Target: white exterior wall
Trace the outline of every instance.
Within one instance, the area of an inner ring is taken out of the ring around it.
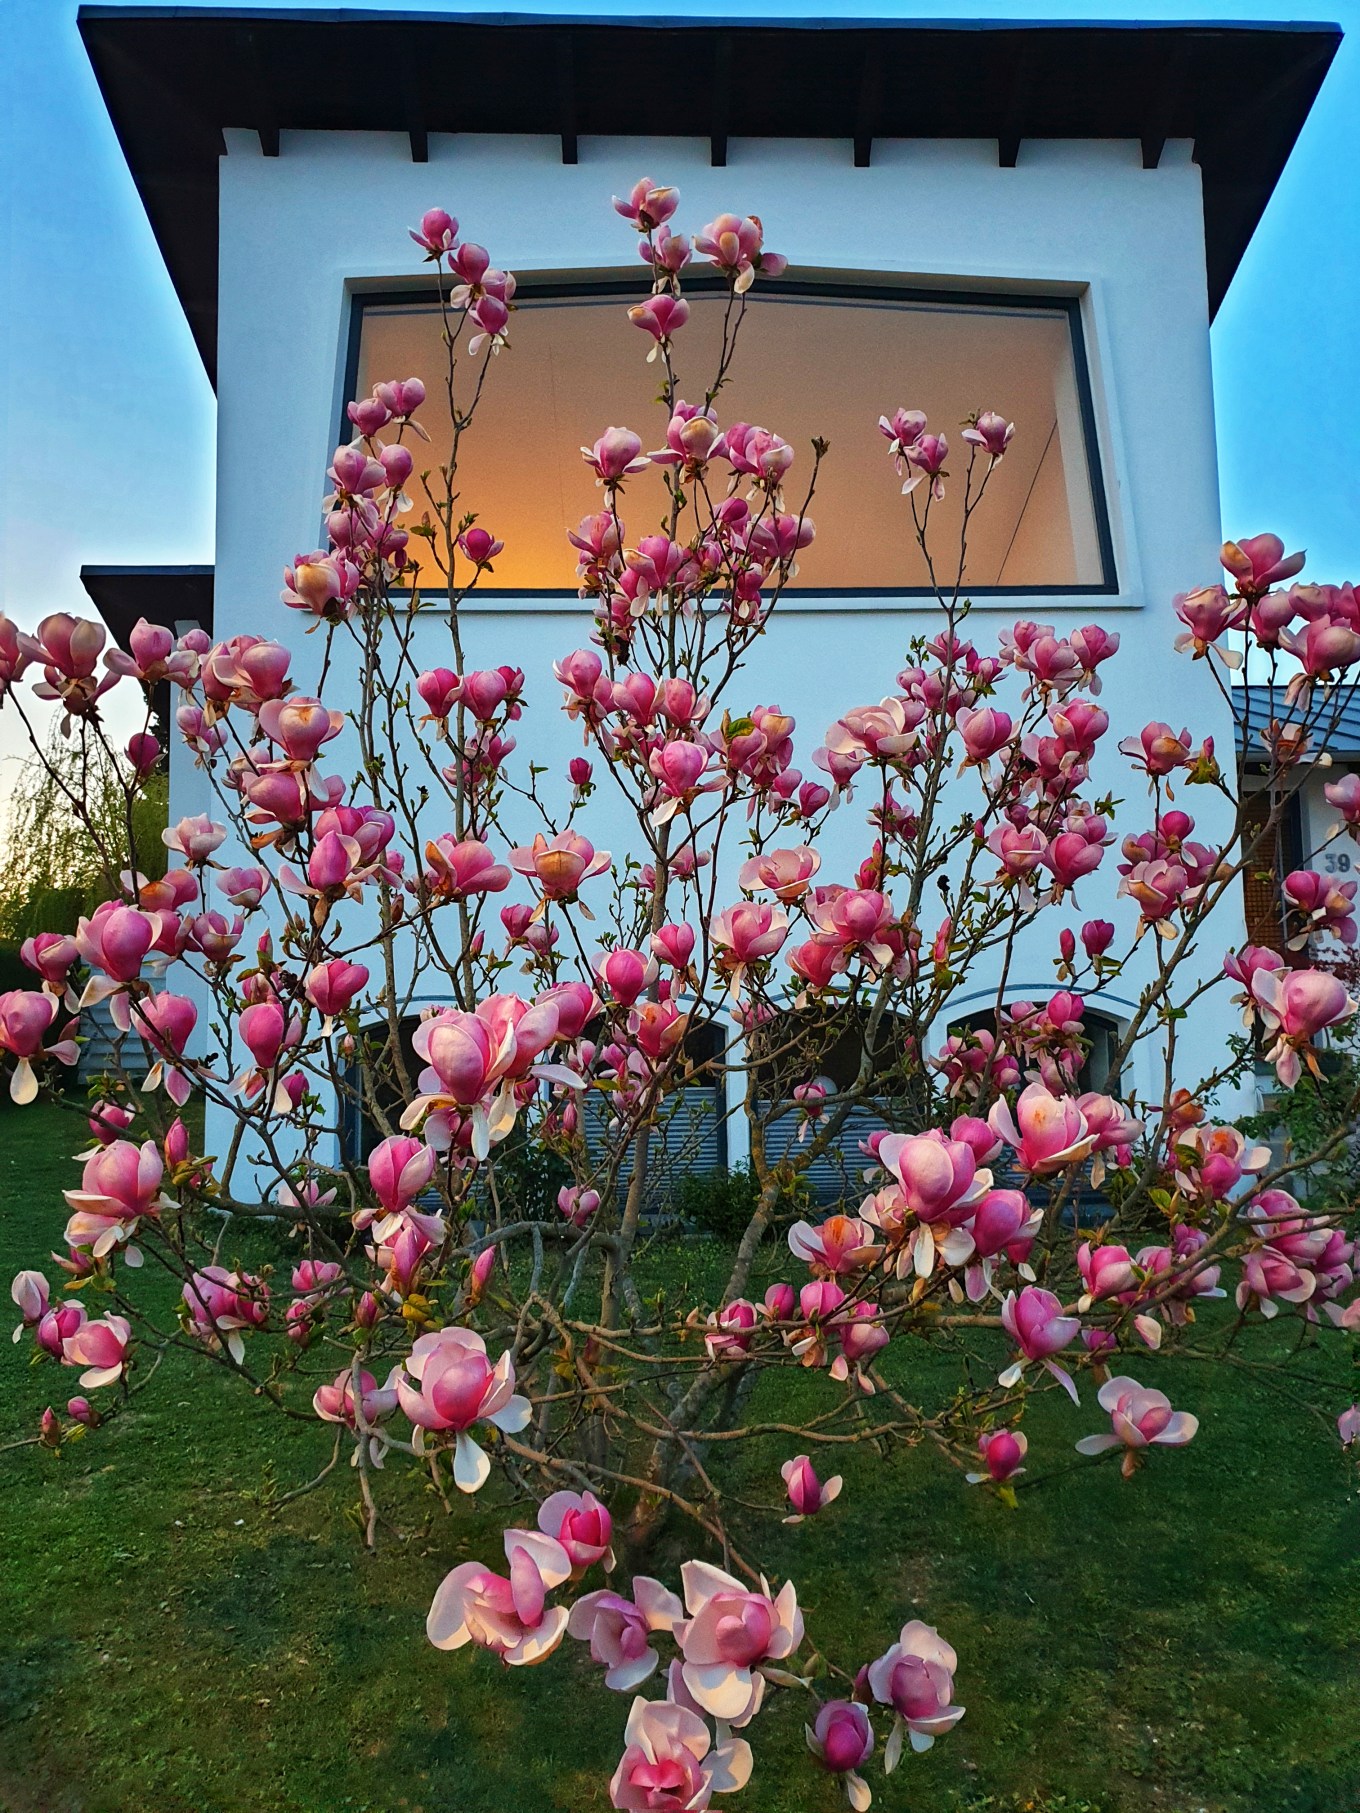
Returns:
[[[1355,768],[1356,764],[1345,760],[1310,768],[1299,792],[1301,866],[1334,876],[1341,881],[1356,879],[1360,874],[1360,860],[1354,840],[1347,833],[1341,815],[1326,799],[1324,788]]]
[[[999,169],[992,142],[874,141],[872,168],[853,169],[850,142],[732,142],[727,169],[709,168],[707,141],[582,139],[578,166],[562,165],[557,138],[431,137],[429,164],[412,164],[405,135],[283,133],[281,157],[264,159],[253,132],[231,132],[221,169],[216,634],[269,633],[296,647],[296,679],[306,686],[318,638],[278,602],[282,564],[317,541],[323,480],[339,410],[352,290],[408,278],[418,269],[406,231],[428,206],[443,205],[510,270],[611,270],[642,276],[631,232],[608,205],[643,172],[681,188],[680,226],[689,227],[728,207],[762,216],[770,242],[798,265],[1080,294],[1120,593],[1116,596],[982,600],[968,631],[985,650],[1005,623],[1028,616],[1066,628],[1100,620],[1123,638],[1100,700],[1113,721],[1089,796],[1112,789],[1128,801],[1120,829],[1145,827],[1138,786],[1113,746],[1150,718],[1163,718],[1233,749],[1233,727],[1202,664],[1172,656],[1172,594],[1215,577],[1220,536],[1199,174],[1187,144],[1168,144],[1158,170],[1144,171],[1137,143],[1025,141],[1016,169]],[[825,729],[842,710],[890,692],[910,635],[934,625],[925,601],[799,597],[786,600],[749,663],[743,703],[775,703],[797,718],[797,761],[806,773]],[[551,659],[588,641],[588,609],[566,600],[487,601],[464,615],[469,665],[519,664],[529,678],[521,747],[560,774],[581,740],[559,709]],[[824,845],[823,879],[841,878],[869,847],[859,801],[833,816]],[[1102,915],[1129,924],[1112,853],[1058,924]],[[1011,998],[1051,993],[1054,924],[1027,940],[1014,967]],[[1205,1071],[1213,1067],[1236,1017],[1216,1000],[1197,1014]],[[202,778],[181,758],[175,772],[175,813],[208,808]],[[1184,793],[1207,842],[1223,822],[1209,788]],[[443,621],[432,616],[421,653],[425,666],[449,661]],[[1132,972],[1092,1006],[1123,1014],[1140,978]],[[988,1004],[996,979],[979,974],[956,1003],[959,1012]],[[914,402],[892,385],[865,400],[872,413]],[[652,382],[640,358],[636,426],[643,429]],[[585,821],[597,844],[609,844],[607,816]],[[345,707],[343,681],[333,673],[326,702]],[[1141,1090],[1160,1091],[1152,1075],[1129,1078]],[[1241,931],[1225,923],[1220,950]],[[494,524],[494,502],[477,500]]]
[[[1340,884],[1360,880],[1360,853],[1355,840],[1347,831],[1340,814],[1326,799],[1324,787],[1355,767],[1355,763],[1343,762],[1310,768],[1300,790],[1300,866],[1323,874]],[[1315,940],[1311,948],[1314,954],[1335,959],[1345,954],[1346,947],[1335,937],[1325,935]]]

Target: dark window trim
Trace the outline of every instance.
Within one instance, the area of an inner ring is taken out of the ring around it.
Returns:
[[[1102,577],[1100,583],[1038,586],[979,586],[966,589],[969,598],[1111,596],[1120,592],[1086,344],[1080,296],[1036,291],[944,288],[867,281],[786,277],[778,280],[778,294],[853,300],[935,304],[944,307],[991,308],[1008,312],[1062,312],[1067,320]],[[369,308],[438,303],[438,285],[426,283],[386,289],[351,289],[345,364],[337,427],[337,445],[352,438],[345,407],[355,394],[364,315]],[[536,281],[531,273],[518,281],[517,296],[544,301],[568,301],[591,297],[637,296],[638,281],[630,276],[583,278],[549,277]],[[937,591],[927,586],[799,588],[785,599],[934,598]],[[477,587],[475,599],[578,599],[576,588]],[[685,283],[690,294],[723,293],[723,280],[696,275]]]

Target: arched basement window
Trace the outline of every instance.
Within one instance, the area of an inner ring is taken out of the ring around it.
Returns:
[[[1073,1088],[1077,1094],[1093,1091],[1104,1092],[1109,1088],[1113,1077],[1113,1065],[1122,1036],[1122,1027],[1117,1019],[1087,1003],[1083,1012],[1082,1027],[1088,1048]],[[962,1036],[979,1029],[995,1031],[997,1020],[995,1009],[989,1008],[964,1015],[950,1022],[948,1030],[951,1036]]]
[[[971,594],[1114,591],[1116,587],[1078,303],[1074,298],[915,289],[890,281],[829,276],[764,284],[751,295],[731,379],[721,394],[720,421],[748,420],[779,432],[797,451],[787,494],[793,508],[806,484],[813,436],[829,441],[811,513],[819,529],[792,585],[819,595],[908,595],[931,588],[877,419],[898,407],[921,408],[949,439],[954,482],[932,512],[945,548],[960,518],[966,446],[959,437],[965,414],[993,408],[1017,424],[1015,440],[989,482],[986,506],[972,521],[965,581]],[[639,299],[636,279],[522,281],[511,320],[510,350],[494,359],[471,431],[460,447],[459,499],[507,544],[478,594],[574,593],[575,559],[564,532],[599,507],[600,494],[579,452],[611,424],[634,427],[648,450],[662,443],[664,427],[649,399],[657,386],[643,359],[648,341],[626,320],[625,305]],[[441,316],[429,290],[354,296],[345,400],[392,376],[420,376],[429,393],[421,418],[439,449],[449,436]],[[727,300],[697,275],[685,286],[692,316],[674,343],[682,397],[701,398],[716,364]],[[654,470],[629,484],[628,520],[645,524],[663,513],[662,477]]]
[[[389,1055],[380,1064],[376,1061],[385,1050],[390,1030],[385,1022],[366,1029],[362,1037],[370,1052],[370,1062],[362,1066],[357,1060],[347,1068],[342,1083],[341,1126],[346,1157],[352,1162],[364,1162],[389,1130],[396,1133],[405,1098],[399,1084],[399,1071]],[[415,1082],[425,1063],[416,1055],[412,1041],[420,1020],[418,1014],[401,1018],[398,1030],[401,1059],[415,1094]],[[373,1099],[365,1099],[363,1087],[366,1080]]]
[[[839,1098],[858,1084],[869,1039],[868,1016],[861,1011],[844,1010],[835,1015],[795,1011],[781,1014],[751,1036],[747,1060],[753,1064],[758,1117],[763,1127],[767,1162],[774,1164],[787,1156],[797,1161],[801,1147],[812,1146],[817,1130],[795,1106],[794,1088],[817,1080],[829,1087],[824,1113],[834,1113]],[[910,1060],[900,1026],[886,1015],[874,1032],[866,1086],[828,1146],[803,1168],[803,1181],[815,1204],[855,1209],[868,1191],[863,1174],[870,1161],[859,1148],[871,1132],[902,1123],[899,1111]]]
[[[683,1080],[665,1096],[653,1126],[648,1148],[646,1204],[649,1211],[669,1209],[683,1176],[706,1176],[727,1169],[728,1151],[725,1088],[722,1065],[725,1054],[725,1036],[723,1026],[712,1022],[691,1028],[683,1042]],[[609,1125],[608,1099],[599,1090],[587,1090],[583,1104],[583,1122],[588,1151],[594,1161],[604,1159]],[[619,1192],[626,1191],[632,1172],[631,1146],[619,1171]]]

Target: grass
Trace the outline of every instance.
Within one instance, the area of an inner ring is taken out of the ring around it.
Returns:
[[[126,1417],[57,1454],[26,1446],[0,1457],[0,1807],[30,1813],[598,1813],[619,1748],[626,1702],[606,1692],[574,1643],[536,1670],[503,1671],[486,1654],[437,1654],[423,1640],[422,1615],[441,1574],[472,1554],[494,1561],[502,1504],[445,1517],[412,1480],[396,1492],[398,1518],[411,1537],[368,1556],[340,1510],[355,1497],[349,1477],[274,1514],[267,1499],[313,1474],[330,1450],[322,1430],[286,1422],[225,1379],[172,1357]],[[874,1770],[875,1807],[902,1813],[1347,1813],[1360,1800],[1360,1588],[1355,1473],[1321,1420],[1236,1374],[1186,1364],[1159,1368],[1177,1402],[1201,1415],[1201,1436],[1126,1484],[1113,1467],[1060,1473],[1008,1511],[918,1451],[883,1462],[854,1451],[842,1499],[821,1518],[792,1530],[772,1520],[760,1552],[798,1581],[811,1632],[838,1658],[878,1654],[908,1615],[937,1624],[960,1651],[959,1696],[969,1713],[953,1734],[886,1781]],[[0,1114],[0,1280],[44,1259],[59,1230],[79,1124],[38,1107]],[[734,1813],[829,1813],[845,1805],[835,1784],[807,1767],[793,1695],[779,1695],[757,1724],[754,1787],[718,1804]],[[31,1344],[0,1343],[0,1445],[32,1431],[43,1404],[63,1405],[74,1375],[29,1363]],[[1062,1466],[1094,1416],[1053,1393],[1032,1407],[1031,1461]],[[926,1400],[948,1391],[950,1369],[933,1354],[903,1357]],[[818,1382],[774,1380],[757,1409],[790,1408]],[[671,1287],[717,1262],[702,1246],[668,1260]],[[772,1499],[769,1455],[738,1482],[748,1495]],[[1334,1408],[1355,1393],[1338,1362]]]

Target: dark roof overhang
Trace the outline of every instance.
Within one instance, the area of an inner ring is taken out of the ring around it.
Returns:
[[[1014,164],[1025,138],[1138,140],[1145,167],[1155,168],[1167,139],[1191,139],[1203,177],[1208,304],[1216,312],[1267,203],[1341,39],[1339,27],[1322,24],[1091,24],[799,19],[776,23],[696,17],[601,18],[511,14],[446,16],[327,8],[259,11],[85,5],[78,24],[111,118],[209,375],[216,365],[218,166],[225,128],[253,128],[266,155],[278,155],[283,130],[396,130],[408,134],[412,158],[426,159],[430,133],[555,134],[569,163],[582,135],[707,136],[714,163],[725,163],[729,135],[847,140],[857,167],[870,164],[875,137],[995,139],[1001,164]]]
[[[117,645],[127,651],[130,633],[140,617],[175,630],[195,625],[211,635],[213,630],[214,568],[210,566],[85,566],[80,569],[80,579]]]

